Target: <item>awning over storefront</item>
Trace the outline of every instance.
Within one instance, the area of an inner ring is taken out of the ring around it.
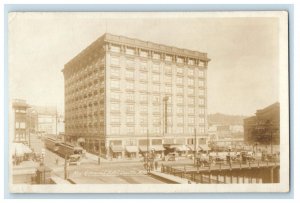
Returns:
[[[147,146],[143,145],[141,146],[139,146],[139,150],[142,152],[147,152]],[[150,152],[150,148],[149,146],[149,150]]]
[[[77,139],[77,142],[80,143],[84,143],[85,142],[85,138],[81,137]]]
[[[117,152],[122,152],[123,150],[123,146],[117,146],[119,145],[115,146],[112,146],[110,147],[112,151],[116,153]]]
[[[204,151],[208,151],[212,149],[209,147],[207,146],[209,145],[199,145],[199,149]]]
[[[138,152],[138,147],[136,146],[125,146],[126,151],[130,153],[133,153]]]
[[[190,149],[184,145],[178,145],[180,146],[176,146],[175,150],[176,148],[176,151],[187,151]]]
[[[190,151],[195,151],[195,146],[193,145],[189,145],[187,146]],[[197,146],[196,149],[197,151]]]
[[[32,153],[32,151],[29,147],[22,143],[12,143],[12,154],[16,156],[23,156],[24,154],[28,154]]]
[[[161,145],[152,145],[151,148],[151,150],[158,151],[163,151],[166,149]]]

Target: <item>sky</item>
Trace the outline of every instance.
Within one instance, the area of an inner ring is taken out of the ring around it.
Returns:
[[[29,104],[36,105],[48,105],[57,106],[59,111],[63,112],[64,104],[64,79],[61,71],[66,63],[99,37],[106,32],[177,47],[206,52],[211,60],[208,65],[207,87],[208,93],[208,113],[222,113],[236,115],[252,115],[258,110],[279,101],[279,30],[278,19],[270,17],[225,17],[182,14],[155,15],[151,14],[137,14],[69,13],[11,13],[9,17],[8,51],[9,63],[8,71],[9,77],[9,98],[15,98],[26,99]]]

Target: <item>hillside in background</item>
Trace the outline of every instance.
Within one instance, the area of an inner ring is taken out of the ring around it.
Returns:
[[[244,119],[248,116],[233,115],[229,115],[218,113],[214,114],[209,114],[208,117],[208,123],[211,124],[216,124],[233,125],[243,125],[243,119]]]

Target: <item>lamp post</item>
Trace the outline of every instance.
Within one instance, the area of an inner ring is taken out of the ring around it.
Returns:
[[[168,117],[167,112],[167,106],[168,104],[167,103],[169,98],[170,97],[166,96],[163,98],[164,104],[164,116],[165,114],[164,119],[164,129],[163,130],[164,134],[167,133],[167,115]]]
[[[273,136],[272,127],[272,123],[270,123],[270,136],[271,142],[270,140],[271,148],[271,153],[273,156],[273,142],[272,144],[273,140]]]
[[[196,165],[196,141],[197,143],[196,139],[197,141],[196,134],[196,128],[194,128],[194,165]]]
[[[100,165],[101,160],[100,156],[101,158],[101,141],[99,138],[99,147],[98,152],[99,150],[98,159],[98,165]]]
[[[147,152],[146,161],[147,167],[146,165],[147,171],[148,174],[150,172],[149,161],[149,131],[147,128]]]

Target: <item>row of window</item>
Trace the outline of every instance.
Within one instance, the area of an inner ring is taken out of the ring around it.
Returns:
[[[176,101],[177,106],[176,109],[181,112],[181,109],[183,109],[183,97],[178,97]],[[116,111],[120,111],[121,107],[121,104],[119,103],[113,102],[115,103],[111,103],[110,106],[111,110]],[[157,109],[159,109],[159,105],[157,106],[156,104],[161,104],[159,99],[158,99],[154,97],[152,103],[154,104],[152,108]],[[134,111],[135,109],[134,104],[132,104],[131,102],[126,104],[126,110]],[[195,106],[195,99],[193,98],[188,98],[187,105]],[[202,98],[198,99],[200,107],[205,105],[205,100]],[[142,105],[139,107],[143,112],[145,108],[146,112],[147,111],[149,107],[147,106],[149,105]],[[141,103],[147,103],[147,101],[146,96],[145,98],[141,98]],[[170,103],[166,106],[171,109],[173,105],[172,102],[167,102]],[[194,108],[187,108],[189,109],[193,109],[194,111]],[[204,108],[199,108],[199,110],[202,109]],[[132,100],[129,101],[134,101],[131,97]]]
[[[118,135],[123,134],[147,134],[148,131],[151,134],[159,134],[163,133],[163,131],[161,127],[151,127],[150,129],[147,127],[140,127],[139,131],[135,133],[135,127],[131,126],[126,127],[125,130],[123,127],[122,130],[122,134],[121,132],[121,128],[118,126],[111,126],[110,129],[110,134]],[[175,128],[169,127],[167,131],[167,133],[184,133],[193,135],[194,133],[194,127],[188,127],[185,132],[184,129],[184,127],[177,127]],[[202,134],[205,133],[205,128],[203,127],[199,127],[197,132],[198,134]]]
[[[150,66],[148,66],[147,62],[137,62],[133,60],[129,59],[125,62],[127,68],[130,69],[134,70],[136,66],[137,65],[141,71],[148,71],[148,68],[150,68]],[[159,64],[155,64],[154,62],[151,67],[152,71],[160,73],[162,71],[163,71],[167,74],[172,74],[173,69],[172,68],[171,66],[166,66],[164,67]],[[189,76],[195,76],[195,70],[194,68],[190,68],[176,67],[176,73],[179,75],[183,75],[186,69],[188,77]],[[110,64],[115,67],[120,67],[121,65],[121,59],[118,57],[111,57]],[[199,70],[199,77],[203,78],[205,75],[204,70]]]
[[[136,78],[142,81],[148,81],[148,73],[144,72],[140,72],[137,76],[139,76]],[[133,71],[128,70],[126,71],[125,72],[125,78],[128,79],[134,80],[135,78],[135,72]],[[111,70],[111,77],[113,78],[115,77],[120,78],[121,74],[119,69],[113,68]],[[155,83],[161,82],[161,75],[159,74],[152,74],[152,81]],[[188,78],[187,80],[187,84],[190,86],[194,86],[195,84],[195,79],[193,78]],[[172,84],[172,76],[165,76],[163,80],[166,83]],[[183,85],[183,77],[177,77],[176,80],[176,84]],[[199,86],[202,87],[204,86],[204,80],[199,80]]]
[[[135,90],[135,88],[136,86],[138,90],[142,91],[146,91],[151,88],[151,90],[155,92],[159,92],[163,90],[161,88],[163,87],[158,84],[153,84],[150,86],[149,87],[147,83],[140,83],[135,85],[135,82],[133,81],[126,81],[125,86],[126,89],[131,90]],[[195,94],[195,88],[193,87],[184,88],[183,86],[178,86],[175,88],[176,92],[183,94],[184,90],[188,90],[188,94]],[[117,80],[111,80],[110,83],[110,88],[115,89],[119,89],[121,88],[121,84],[124,85],[121,81]],[[199,93],[202,94],[200,93],[204,94],[204,84],[203,80],[200,84],[199,82]],[[172,86],[165,86],[164,89],[166,93],[172,93]]]
[[[111,92],[110,97],[113,100],[119,101],[121,100],[121,96],[125,97],[124,99],[127,101],[135,101],[135,97],[139,98],[139,101],[144,102],[146,102],[150,100],[151,99],[153,103],[160,103],[163,101],[164,97],[157,95],[153,95],[150,97],[149,95],[145,94],[139,94],[135,95],[134,93],[126,93],[125,95],[117,92]],[[193,96],[188,96],[185,101],[187,101],[188,104],[194,104],[195,102],[195,97]],[[178,96],[174,98],[176,99],[176,102],[178,104],[183,104],[184,98],[183,96]],[[172,96],[167,96],[168,100],[167,103],[170,104],[172,103]],[[200,104],[204,104],[204,98],[200,97],[198,100]]]
[[[90,64],[82,68],[81,67],[78,71],[74,71],[71,73],[73,74],[69,76],[66,81],[66,84],[73,83],[71,82],[77,81],[83,77],[86,77],[90,75],[90,74],[94,74],[94,72],[103,71],[104,69],[104,64],[105,58],[103,57],[99,57],[98,61],[97,61],[92,64]],[[73,70],[77,69],[74,67],[73,67]]]
[[[162,121],[162,117],[157,116],[153,116],[151,119],[152,122],[155,123],[160,124],[164,121]],[[120,117],[116,117],[112,116],[110,120],[111,123],[121,123],[121,119]],[[126,123],[135,123],[135,117],[133,116],[126,116]],[[176,122],[178,125],[182,125],[184,124],[184,120],[183,117],[179,117],[175,118]],[[138,119],[138,121],[141,123],[148,123],[148,118],[147,116],[143,116]],[[195,117],[188,117],[187,121],[189,125],[190,124],[194,124],[195,122]],[[169,116],[167,119],[167,123],[170,124],[172,124],[173,119],[174,118]],[[204,124],[205,122],[205,121],[204,117],[200,117],[198,122],[201,124]]]
[[[137,144],[140,146],[146,146],[148,142],[150,146],[151,145],[161,145],[163,144],[163,140],[161,139],[148,139],[150,140],[144,139],[138,139],[140,140],[134,139],[131,139],[127,140],[123,140],[125,141],[119,140],[113,140],[109,141],[109,146],[123,146],[121,145],[130,146],[137,146]],[[195,139],[193,138],[189,138],[187,139],[176,139],[176,143],[181,144],[185,144],[190,145],[195,144]],[[206,138],[198,138],[197,140],[197,144],[206,144]],[[171,140],[165,139],[166,143],[173,143],[174,140],[172,138]],[[144,132],[144,128],[142,133],[147,133],[145,132]],[[98,142],[97,143],[98,145]]]
[[[145,50],[144,50],[137,51],[137,49],[129,47],[126,47],[124,51],[125,54],[130,55],[138,55],[142,57],[151,57],[156,60],[164,60],[168,62],[173,62],[173,61],[177,63],[186,63],[190,65],[194,65],[203,66],[205,62],[190,58],[187,59],[187,60],[183,57],[178,57],[180,56],[175,57],[174,55],[164,54],[157,52],[152,52],[152,56],[151,56],[149,51]],[[120,53],[121,51],[121,47],[117,45],[111,45],[110,47],[111,52]],[[198,64],[195,63],[199,62],[198,63]],[[164,59],[163,57],[164,55]]]

